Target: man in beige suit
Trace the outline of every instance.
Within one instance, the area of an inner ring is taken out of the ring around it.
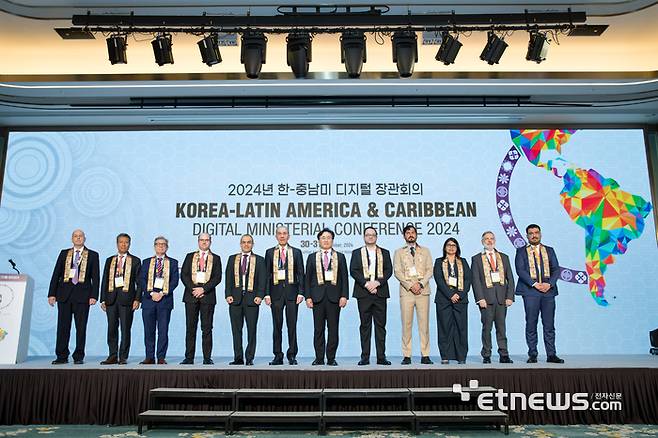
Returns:
[[[417,230],[411,223],[403,229],[403,233],[406,245],[396,250],[394,256],[394,274],[400,283],[400,299],[402,326],[402,352],[404,357],[401,364],[406,365],[411,364],[411,333],[414,311],[415,307],[421,346],[421,364],[432,364],[429,354],[430,350],[429,337],[429,318],[430,288],[429,281],[433,274],[433,260],[429,249],[418,245],[416,241],[417,237]]]

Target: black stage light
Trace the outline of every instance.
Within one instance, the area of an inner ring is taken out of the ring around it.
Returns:
[[[172,49],[172,39],[170,34],[159,34],[151,43],[152,45],[156,63],[160,66],[167,64],[174,64],[173,54]]]
[[[213,34],[208,36],[197,42],[200,52],[203,61],[206,65],[211,66],[222,62],[222,60],[219,48],[218,38],[216,34]]]
[[[344,31],[340,37],[341,47],[341,62],[345,64],[345,68],[350,78],[358,78],[361,73],[363,65],[366,61],[366,37],[362,31]]]
[[[531,32],[530,34],[528,48],[526,56],[526,60],[535,62],[540,63],[545,60],[547,55],[549,43],[547,39],[546,35],[539,32]]]
[[[415,63],[418,62],[417,39],[416,33],[411,31],[396,31],[392,37],[393,57],[393,62],[396,63],[398,72],[401,77],[410,77],[413,73]]]
[[[447,32],[442,32],[442,41],[440,46],[435,57],[436,60],[441,62],[447,65],[453,64],[463,44],[457,40],[458,39]]]
[[[241,50],[240,61],[244,66],[247,77],[253,79],[258,77],[261,71],[262,65],[266,63],[266,51],[267,39],[262,32],[249,32],[243,34],[241,38]]]
[[[286,37],[287,45],[287,63],[291,68],[296,78],[305,78],[309,69],[309,63],[312,62],[312,47],[311,38],[308,33],[291,33]]]
[[[112,65],[117,64],[127,64],[127,55],[126,51],[127,45],[127,39],[125,35],[121,35],[115,34],[106,39],[109,58]]]
[[[498,64],[502,56],[508,45],[504,40],[496,35],[491,30],[488,34],[487,44],[486,45],[480,56],[480,59],[487,62],[489,65]]]
[[[650,353],[654,355],[658,355],[658,328],[654,330],[653,330],[649,333],[651,346]]]

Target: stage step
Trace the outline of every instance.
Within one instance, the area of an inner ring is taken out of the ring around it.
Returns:
[[[235,389],[194,388],[165,388],[159,388],[151,389],[149,393],[149,409],[160,409],[162,402],[168,400],[175,402],[182,398],[193,399],[218,400],[226,400],[230,405],[232,410],[235,410],[235,393],[239,390]]]
[[[414,429],[417,433],[421,424],[489,424],[495,425],[499,427],[503,427],[505,435],[509,435],[509,418],[507,414],[497,410],[491,411],[414,411],[415,424]]]
[[[412,411],[326,411],[322,413],[322,423],[320,433],[325,434],[328,426],[332,424],[371,424],[375,423],[398,424],[408,424],[410,429],[414,431],[414,415]]]
[[[224,424],[227,430],[229,430],[229,420],[233,411],[193,411],[171,410],[149,410],[139,414],[138,421],[138,432],[141,436],[143,426],[146,425],[147,429],[154,424],[200,424],[204,425],[211,424]]]
[[[236,411],[231,414],[228,429],[228,433],[233,433],[239,425],[247,424],[252,425],[291,424],[316,424],[319,434],[322,430],[322,420],[323,414],[321,411],[299,412],[269,411],[265,412],[261,411]]]

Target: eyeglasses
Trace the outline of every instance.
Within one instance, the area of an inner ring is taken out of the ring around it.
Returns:
[[[446,247],[457,247],[457,245],[453,243],[450,243],[446,244]]]

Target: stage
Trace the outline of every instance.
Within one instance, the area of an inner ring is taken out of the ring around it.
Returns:
[[[254,366],[228,366],[229,358],[215,357],[215,365],[178,365],[182,357],[169,357],[167,365],[139,365],[140,357],[131,357],[128,365],[100,366],[101,357],[87,357],[84,365],[51,366],[51,357],[32,357],[22,364],[0,367],[0,424],[101,424],[124,425],[136,424],[138,414],[148,409],[148,394],[151,389],[160,387],[183,388],[323,389],[332,388],[407,388],[450,387],[457,383],[468,386],[470,380],[477,380],[480,386],[489,386],[508,393],[559,393],[563,394],[586,393],[591,407],[585,410],[509,409],[510,424],[587,424],[658,423],[658,356],[638,355],[564,356],[566,364],[548,364],[541,355],[537,364],[525,364],[525,356],[512,356],[513,364],[492,363],[485,366],[477,356],[469,357],[466,365],[450,364],[421,365],[417,357],[410,366],[399,365],[401,357],[388,357],[394,363],[390,366],[375,365],[357,366],[358,358],[338,358],[339,367],[311,366],[311,358],[299,358],[300,365],[268,366],[269,358],[257,358]],[[621,401],[609,410],[592,408],[591,401]],[[448,406],[453,410],[460,406]]]

